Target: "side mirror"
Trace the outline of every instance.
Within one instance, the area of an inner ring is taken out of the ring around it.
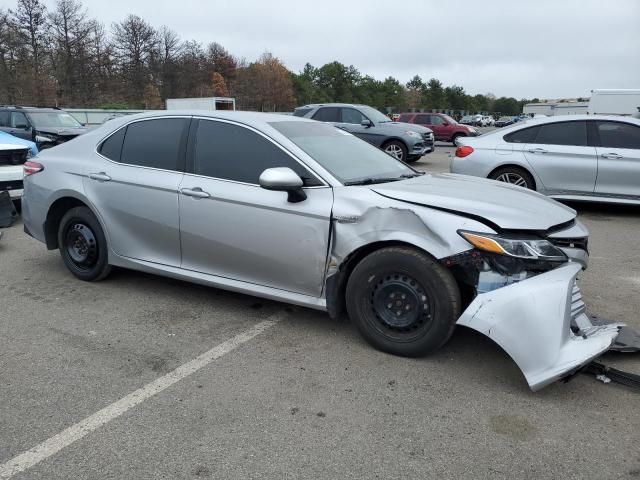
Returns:
[[[28,130],[30,128],[28,124],[16,124],[15,128],[19,129]]]
[[[362,119],[361,126],[362,126],[366,128],[369,128],[373,126],[373,125],[372,121],[368,119],[364,119],[363,121]]]
[[[450,124],[446,121],[443,121],[442,125],[444,126],[448,126]]]
[[[308,197],[302,188],[303,182],[301,178],[291,169],[287,167],[276,167],[267,169],[263,171],[259,178],[259,185],[266,190],[279,191],[283,191],[288,193],[288,201],[292,203],[297,203],[305,200]]]

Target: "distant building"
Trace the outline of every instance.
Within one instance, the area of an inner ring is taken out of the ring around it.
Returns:
[[[536,114],[550,116],[562,115],[585,114],[587,113],[589,102],[587,101],[579,101],[571,99],[572,100],[553,100],[537,103],[531,103],[523,105],[523,114],[533,115]]]

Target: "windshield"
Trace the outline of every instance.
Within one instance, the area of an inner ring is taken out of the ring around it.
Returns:
[[[61,128],[59,127],[77,128],[82,126],[76,119],[66,112],[30,112],[30,116],[36,128]]]
[[[282,121],[269,124],[290,140],[310,156],[342,183],[347,184],[367,180],[373,184],[372,180],[391,181],[417,175],[418,173],[390,155],[349,133],[325,123],[313,122]]]
[[[364,106],[362,107],[357,107],[361,113],[368,117],[369,119],[375,123],[385,123],[393,121],[386,116],[377,110],[371,107]]]

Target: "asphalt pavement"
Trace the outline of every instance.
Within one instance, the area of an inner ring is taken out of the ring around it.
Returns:
[[[121,269],[101,283],[83,283],[70,276],[57,254],[25,235],[17,223],[0,242],[0,479],[150,479],[251,478],[256,479],[421,478],[588,478],[607,479],[640,478],[640,393],[621,386],[600,383],[585,374],[532,394],[517,367],[501,349],[481,335],[459,327],[451,341],[435,355],[421,359],[400,358],[375,351],[364,342],[345,318],[336,322],[323,313]],[[640,327],[640,208],[572,204],[591,231],[591,265],[581,276],[581,286],[590,311]],[[421,170],[446,171],[453,148],[444,144],[415,164]],[[640,374],[640,354],[606,354],[604,363]]]

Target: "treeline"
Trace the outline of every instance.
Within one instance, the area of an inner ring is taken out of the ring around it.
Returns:
[[[267,52],[253,62],[234,56],[216,42],[204,46],[193,40],[183,40],[167,26],[154,27],[137,15],[130,15],[122,21],[107,27],[90,16],[79,0],[59,0],[51,11],[39,0],[17,0],[16,9],[0,9],[0,103],[47,106],[113,108],[163,108],[165,98],[216,96],[235,96],[238,109],[268,111],[289,111],[297,105],[314,102],[357,102],[395,111],[411,109],[432,109],[513,114],[520,112],[525,99],[497,98],[491,94],[470,96],[459,86],[444,86],[436,78],[425,82],[417,75],[405,85],[391,76],[382,81],[361,73],[354,67],[335,62],[316,68],[308,63],[300,73],[290,72],[279,59]]]

